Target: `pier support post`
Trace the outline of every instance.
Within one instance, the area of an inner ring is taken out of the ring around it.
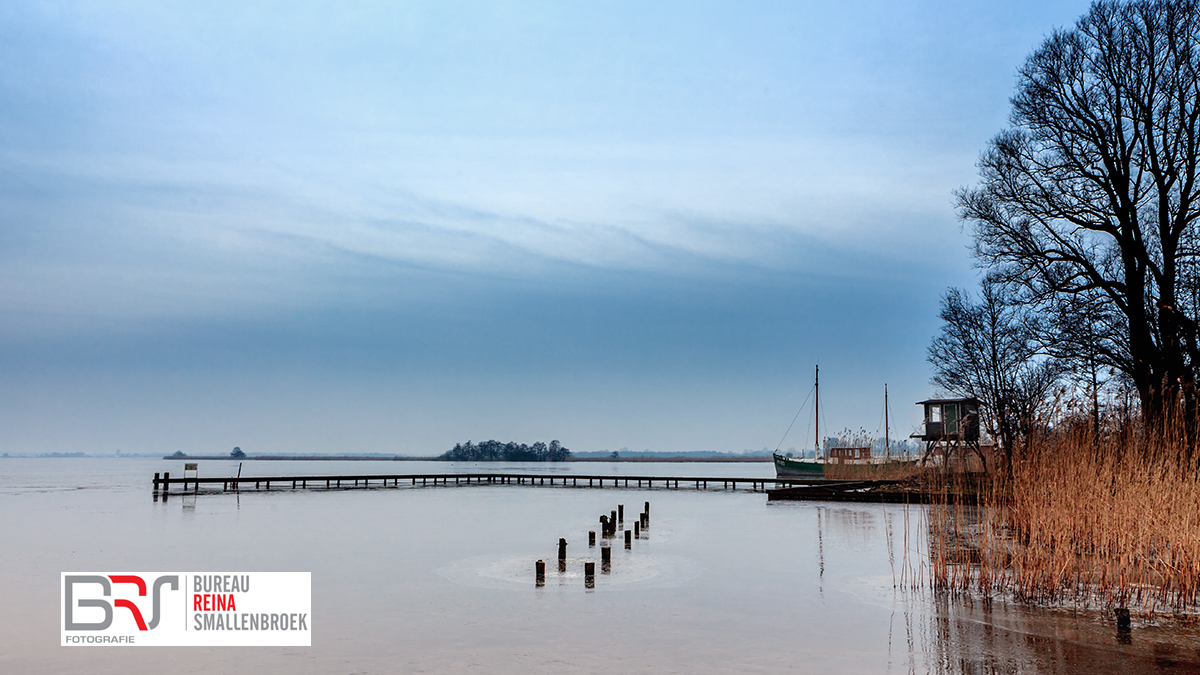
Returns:
[[[163,487],[162,491],[164,494],[168,492],[170,488],[169,479],[169,472],[164,472],[163,477]]]
[[[618,522],[623,523],[624,519],[623,515],[624,511],[624,505],[619,503],[617,511],[617,518]]]
[[[536,561],[535,571],[536,575],[536,585],[540,587],[544,585],[545,581],[545,562],[540,559]]]
[[[611,510],[609,520],[610,536],[615,536],[617,529],[617,510]]]
[[[606,538],[609,536],[609,525],[607,516],[601,515],[599,519],[601,524],[601,537]]]
[[[560,538],[558,545],[558,558],[561,562],[566,560],[566,548],[568,544],[565,538]]]
[[[611,546],[602,546],[601,549],[602,572],[607,573],[611,570]]]
[[[154,475],[153,486],[153,491],[156,495],[159,491],[160,487],[160,473],[157,471]]]
[[[635,522],[633,529],[633,534],[635,538],[640,538],[640,522]]]
[[[596,542],[596,535],[595,531],[589,531],[589,538],[588,536],[589,547],[594,547]]]
[[[585,588],[594,588],[595,564],[594,562],[585,562]]]
[[[626,529],[624,533],[625,547],[627,549],[631,549],[632,543],[632,531]]]

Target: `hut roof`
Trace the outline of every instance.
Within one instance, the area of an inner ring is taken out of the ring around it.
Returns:
[[[956,398],[934,399],[930,399],[918,402],[917,405],[955,403],[972,403],[978,405],[981,403],[978,399],[971,397],[964,398]]]

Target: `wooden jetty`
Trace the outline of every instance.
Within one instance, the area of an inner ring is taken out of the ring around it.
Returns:
[[[768,490],[768,501],[785,500],[803,500],[902,503],[918,503],[923,495],[904,492],[880,490],[878,489],[898,484],[896,480],[848,480],[832,483],[791,486]]]
[[[810,501],[909,504],[955,503],[965,505],[973,505],[979,502],[979,493],[944,490],[909,490],[900,488],[901,480],[844,480],[785,487],[766,490],[769,501]]]
[[[168,472],[161,475],[156,473],[153,480],[153,491],[165,495],[175,493],[187,494],[233,492],[252,490],[325,490],[403,488],[438,486],[505,485],[599,488],[687,489],[704,490],[719,486],[725,490],[768,491],[768,485],[776,488],[845,482],[836,480],[803,478],[659,476],[641,475],[549,475],[510,473],[432,473],[410,474],[268,476],[248,477],[204,477],[188,476],[172,478]]]

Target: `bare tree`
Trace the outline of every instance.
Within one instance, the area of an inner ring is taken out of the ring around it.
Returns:
[[[1028,328],[1021,305],[1014,303],[1006,288],[995,279],[985,278],[981,284],[980,302],[975,304],[966,290],[949,289],[942,299],[940,316],[943,321],[942,331],[933,340],[928,350],[928,360],[934,368],[933,383],[952,394],[979,399],[983,407],[981,423],[988,433],[1000,445],[1002,466],[1006,472],[1011,469],[1012,455],[1017,439],[1027,434],[1060,374],[1057,361],[1039,357],[1034,334]]]
[[[1021,289],[1022,299],[1048,316],[1045,348],[1057,356],[1107,365],[1129,374],[1142,400],[1142,410],[1152,415],[1163,411],[1166,403],[1182,399],[1190,412],[1195,410],[1194,376],[1200,357],[1197,347],[1197,286],[1195,278],[1197,201],[1200,173],[1200,12],[1195,1],[1146,1],[1134,2],[1095,2],[1073,29],[1054,31],[1021,67],[1008,128],[993,139],[980,159],[981,183],[956,194],[961,217],[973,223],[977,258],[998,280]]]

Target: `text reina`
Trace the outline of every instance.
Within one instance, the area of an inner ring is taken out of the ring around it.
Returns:
[[[213,612],[236,611],[234,594],[206,594],[193,594],[193,611],[200,612]]]

